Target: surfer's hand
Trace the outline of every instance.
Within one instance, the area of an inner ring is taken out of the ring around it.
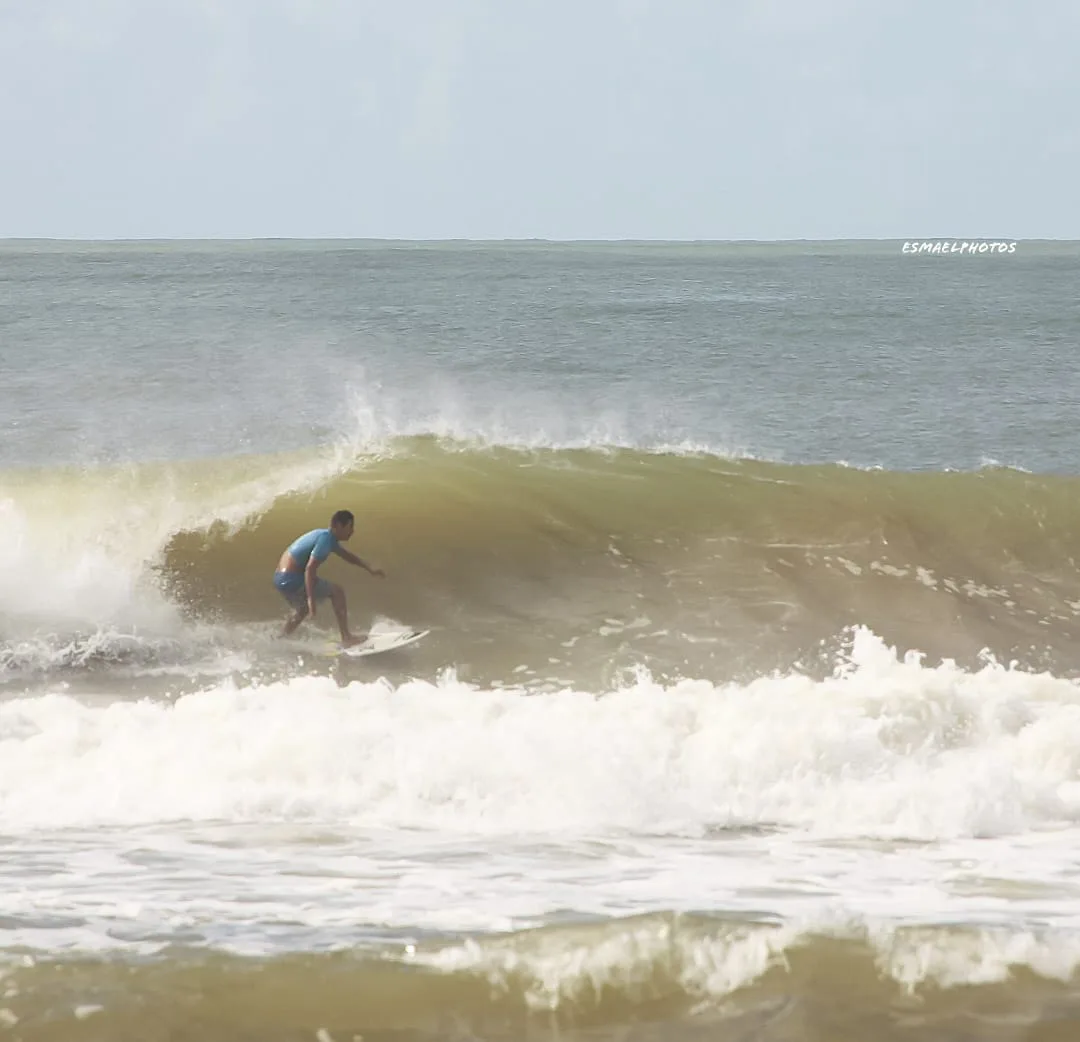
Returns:
[[[371,575],[376,577],[385,578],[385,572],[381,568],[375,567],[369,569]]]

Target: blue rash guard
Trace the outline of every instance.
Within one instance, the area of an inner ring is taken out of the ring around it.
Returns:
[[[288,548],[288,552],[300,566],[301,570],[305,569],[309,559],[312,555],[320,563],[326,560],[330,553],[338,549],[339,543],[329,528],[312,530],[295,540]]]
[[[296,539],[287,550],[300,567],[298,571],[277,571],[274,576],[274,587],[292,604],[298,607],[306,606],[305,570],[311,557],[321,564],[340,544],[329,529],[314,529]],[[331,583],[320,577],[316,577],[315,586],[315,595],[317,599],[325,599],[331,595]]]

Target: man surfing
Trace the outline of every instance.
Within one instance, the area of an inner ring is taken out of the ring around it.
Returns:
[[[315,618],[317,601],[329,598],[337,617],[343,646],[348,647],[361,643],[366,637],[352,635],[348,627],[346,598],[341,586],[318,576],[318,568],[332,552],[349,563],[363,568],[374,576],[385,577],[385,572],[369,564],[340,545],[350,539],[354,530],[354,515],[349,510],[339,510],[332,516],[329,528],[311,530],[297,539],[282,553],[274,577],[274,586],[294,609],[294,613],[285,623],[282,636],[290,635],[308,615]]]

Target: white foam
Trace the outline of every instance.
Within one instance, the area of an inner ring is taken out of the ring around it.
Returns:
[[[482,974],[497,993],[522,987],[527,1004],[534,1010],[556,1010],[591,1005],[604,991],[615,991],[639,1000],[653,995],[658,977],[671,979],[689,996],[704,1002],[721,999],[761,978],[768,970],[785,968],[789,956],[813,936],[828,936],[866,944],[875,954],[879,971],[909,992],[927,983],[945,987],[994,983],[1007,979],[1017,966],[1025,966],[1044,978],[1068,981],[1080,967],[1080,937],[1020,930],[912,927],[828,913],[773,927],[754,923],[697,925],[664,916],[609,924],[600,937],[597,927],[582,931],[576,938],[571,930],[472,940],[438,949],[407,952],[403,961],[431,966],[445,972]]]
[[[651,993],[658,976],[672,976],[691,997],[721,996],[755,980],[779,961],[799,932],[790,928],[778,930],[747,925],[704,938],[695,932],[681,930],[671,919],[650,919],[616,925],[599,938],[594,930],[584,931],[577,940],[565,932],[535,934],[492,941],[468,941],[431,952],[412,953],[406,960],[451,973],[468,972],[485,976],[495,991],[508,991],[513,984],[523,987],[526,1004],[533,1010],[557,1010],[580,1004],[588,1005],[609,988],[639,999]]]
[[[221,464],[219,488],[208,493],[203,490],[196,465],[183,464],[75,471],[45,471],[0,475],[0,541],[8,549],[0,562],[0,612],[9,633],[14,627],[33,633],[45,627],[59,631],[88,624],[94,627],[120,626],[162,630],[176,627],[177,615],[146,570],[178,531],[204,528],[215,522],[231,529],[250,521],[285,493],[317,488],[350,463],[344,449],[337,449],[298,460],[238,459]]]
[[[744,686],[689,679],[665,688],[643,674],[628,687],[602,694],[568,690],[537,697],[515,690],[479,690],[448,676],[437,682],[351,684],[342,688],[325,676],[241,689],[226,684],[167,703],[146,701],[87,706],[61,693],[0,704],[0,808],[7,828],[189,820],[327,820],[472,832],[670,831],[691,835],[723,825],[787,825],[816,835],[939,838],[1017,833],[1080,821],[1080,802],[1072,784],[1080,767],[1080,686],[1075,681],[1013,670],[990,662],[976,672],[899,657],[868,631],[856,632],[850,661],[823,683],[798,675],[762,678]]]
[[[321,676],[243,688],[225,682],[173,701],[82,702],[61,692],[0,702],[0,826],[7,864],[21,886],[0,891],[12,943],[53,950],[153,949],[174,935],[251,953],[353,943],[359,922],[401,930],[509,930],[542,924],[568,910],[602,919],[654,911],[717,911],[757,917],[764,907],[791,926],[731,948],[731,937],[692,941],[693,986],[714,994],[752,976],[799,933],[836,919],[849,934],[865,931],[898,981],[990,979],[1014,962],[1061,975],[1076,965],[1075,945],[1027,933],[1033,920],[1075,936],[1080,930],[1080,875],[1075,856],[1080,826],[1080,683],[987,663],[974,672],[898,654],[866,630],[857,630],[848,660],[823,682],[799,675],[764,677],[745,685],[689,680],[663,687],[643,672],[619,690],[530,695],[519,689],[478,689],[449,674],[435,681],[338,683]],[[976,923],[989,932],[937,950],[930,935],[888,935],[889,923]],[[573,953],[553,951],[551,968],[537,967],[536,1003],[574,988]],[[614,941],[611,973],[628,961]],[[607,957],[593,944],[584,962]]]

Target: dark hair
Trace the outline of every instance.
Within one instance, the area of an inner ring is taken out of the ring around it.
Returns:
[[[339,510],[332,515],[331,522],[331,527],[343,526],[354,522],[354,516],[352,512],[347,510]]]

